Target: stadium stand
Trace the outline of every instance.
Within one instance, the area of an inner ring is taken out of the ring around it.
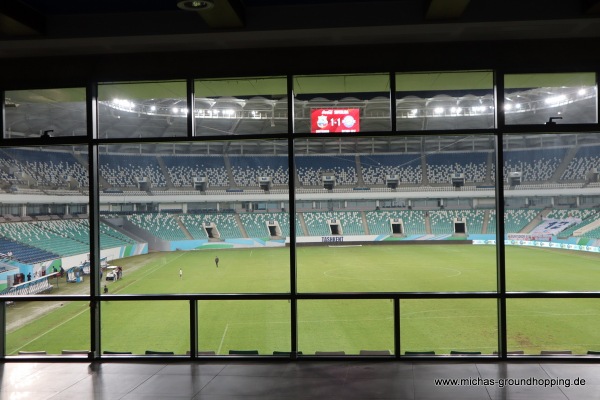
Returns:
[[[7,224],[0,224],[0,236],[35,247],[64,256],[88,253],[89,249],[87,242],[81,242],[61,234],[55,233],[56,229],[53,225],[54,221],[41,221],[37,222],[18,222]]]
[[[597,168],[600,164],[600,146],[581,146],[577,151],[575,155],[571,160],[565,170],[562,174],[560,179],[568,181],[575,180],[585,180],[588,174],[592,168]]]
[[[558,209],[556,210],[551,210],[547,216],[548,218],[559,219],[572,218],[570,217],[578,218],[582,220],[582,222],[574,225],[560,232],[557,237],[561,239],[565,239],[569,237],[578,229],[583,227],[587,225],[594,220],[597,215],[597,210],[591,209]]]
[[[29,263],[31,264],[44,261],[55,259],[60,256],[56,253],[44,250],[9,239],[5,237],[0,237],[0,253],[7,254],[11,253],[14,259],[24,263]]]
[[[506,177],[510,171],[518,171],[522,172],[522,181],[529,182],[544,182],[550,180],[559,165],[565,156],[567,148],[546,148],[542,149],[512,150],[504,150],[504,165],[503,172]]]
[[[450,184],[451,175],[457,173],[463,173],[465,176],[465,181],[469,182],[484,183],[486,178],[488,152],[446,152],[444,153],[427,154],[427,161],[428,166],[427,171],[427,175],[429,183],[446,184]]]
[[[180,228],[176,220],[171,214],[163,213],[147,213],[145,214],[137,214],[129,215],[126,217],[128,221],[145,230],[157,237],[164,240],[184,240],[189,239]]]
[[[193,214],[181,215],[179,218],[190,234],[196,239],[206,239],[207,235],[205,231],[202,227],[203,223],[214,223],[218,229],[221,239],[236,238],[242,238],[243,236],[236,219],[236,214],[232,213],[223,212],[221,213],[199,214]]]
[[[166,179],[162,172],[156,156],[149,155],[127,154],[106,154],[102,153],[100,156],[100,172],[102,177],[111,187],[132,188],[138,188],[137,178],[147,178],[151,188],[157,188],[166,187]]]
[[[296,156],[296,166],[300,184],[304,186],[322,186],[321,174],[327,172],[333,172],[336,178],[336,185],[353,185],[357,183],[356,157],[352,155],[303,155],[301,156]]]
[[[73,153],[61,151],[46,151],[28,149],[12,148],[6,148],[2,150],[2,163],[11,169],[17,170],[29,176],[35,180],[35,184],[43,186],[64,186],[68,185],[68,178],[72,178],[76,180],[78,186],[83,187],[89,186],[88,174],[86,169],[82,164],[78,162]],[[22,179],[20,183],[24,183]]]
[[[368,185],[381,185],[385,184],[386,175],[398,175],[400,184],[420,184],[422,181],[422,175],[421,158],[420,154],[414,153],[408,154],[386,154],[360,155],[360,162],[364,183]]]
[[[255,187],[259,186],[258,177],[271,177],[273,185],[288,185],[288,156],[229,156],[231,169],[236,185],[243,187]]]
[[[455,210],[447,209],[445,210],[439,210],[429,211],[431,233],[435,235],[450,234],[454,232],[454,220],[458,218],[466,218],[467,233],[472,234],[478,234],[482,233],[485,211],[480,209],[474,210]]]
[[[174,187],[178,188],[189,187],[193,186],[192,177],[206,177],[209,185],[215,187],[225,187],[229,186],[229,180],[223,156],[195,155],[163,155],[161,158],[165,165],[170,179]]]
[[[259,238],[271,236],[270,235],[267,225],[267,221],[277,221],[281,230],[282,237],[288,237],[290,234],[289,217],[289,213],[267,213],[255,212],[253,213],[239,213],[240,219],[249,237]]]
[[[369,211],[365,213],[366,219],[370,234],[374,235],[387,234],[391,234],[391,230],[390,219],[402,219],[404,228],[404,233],[408,235],[417,234],[426,234],[425,217],[425,211],[407,210],[380,210],[378,211]]]
[[[504,217],[505,223],[505,233],[518,233],[526,226],[535,218],[540,214],[541,209],[506,209]]]
[[[365,233],[363,226],[362,216],[360,212],[356,211],[331,211],[327,212],[304,212],[303,214],[306,225],[308,229],[309,236],[324,236],[331,235],[332,233],[328,224],[327,221],[333,219],[337,221],[341,224],[342,230],[344,235],[364,235]]]

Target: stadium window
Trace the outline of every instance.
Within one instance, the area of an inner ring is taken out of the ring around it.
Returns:
[[[287,140],[238,140],[238,141],[143,144],[131,148],[127,145],[104,145],[99,155],[101,220],[101,245],[124,249],[128,256],[146,255],[142,257],[126,257],[116,261],[108,260],[105,268],[120,267],[124,276],[133,279],[151,272],[157,281],[149,286],[142,280],[124,286],[117,292],[110,290],[110,294],[143,293],[183,293],[290,292],[289,248],[285,239],[290,236],[289,212]],[[253,198],[256,202],[240,201],[244,198]],[[262,187],[263,178],[268,181],[268,187]],[[159,259],[150,254],[161,251]],[[216,256],[221,260],[217,267],[215,260]],[[108,286],[121,284],[110,282]]]
[[[509,74],[504,76],[504,112],[506,125],[581,124],[588,124],[597,123],[597,90],[595,73],[589,72],[570,73]]]
[[[288,133],[288,116],[287,81],[286,77],[244,77],[211,80],[205,79],[195,80],[194,84],[195,106],[194,113],[197,136],[276,134],[275,133]]]
[[[295,133],[311,133],[316,135],[330,133],[354,135],[361,132],[387,132],[391,131],[390,89],[389,74],[344,74],[346,75],[294,76],[294,126]]]
[[[496,199],[492,178],[494,151],[492,138],[488,135],[404,137],[396,136],[392,139],[379,137],[295,139],[295,160],[298,182],[296,187],[297,261],[298,291],[303,292],[331,292],[496,291],[495,227],[492,220]],[[460,174],[463,185],[455,188],[451,180]]]
[[[381,300],[367,300],[345,299],[343,300],[303,300],[298,302],[298,348],[304,355],[313,355],[321,353],[325,355],[330,354],[359,355],[362,350],[370,350],[387,351],[394,355],[394,343],[393,302],[387,299]]]
[[[186,95],[186,81],[158,81],[156,82],[134,82],[102,83],[98,85],[98,138],[140,138],[173,137],[184,137],[188,135],[187,116],[189,112]]]
[[[398,131],[441,130],[472,129],[493,129],[495,122],[495,112],[493,90],[493,71],[467,71],[441,72],[403,73],[396,73],[396,123]]]
[[[506,236],[506,267],[507,291],[597,291],[599,287],[600,272],[594,267],[599,258],[596,242],[600,237],[600,231],[596,228],[598,195],[593,193],[599,185],[597,166],[600,159],[600,133],[559,134],[546,133],[542,135],[520,134],[506,135],[503,153],[504,194],[505,198],[504,223]]]
[[[5,116],[4,137],[8,139],[33,138],[65,137],[82,136],[87,136],[86,107],[86,88],[76,87],[71,88],[34,89],[6,91],[4,106]]]
[[[285,300],[218,301],[198,301],[198,351],[203,352],[214,352],[218,355],[226,355],[233,351],[239,354],[251,354],[256,352],[260,355],[271,355],[275,352],[287,352],[291,351],[290,331],[291,327],[290,316],[290,303]]]
[[[434,351],[436,355],[444,355],[464,353],[491,355],[498,349],[497,308],[495,299],[421,299],[417,300],[400,300],[400,346],[402,353]]]
[[[101,303],[101,322],[102,326],[101,335],[103,350],[122,352],[130,352],[137,355],[153,354],[157,355],[171,353],[177,355],[185,355],[190,346],[189,305],[187,301],[177,301],[143,300],[141,301],[105,301]]]
[[[36,356],[35,352],[43,352],[48,355],[59,355],[65,350],[75,350],[84,351],[89,350],[90,342],[90,312],[89,301],[19,301],[7,307],[6,332],[6,356]]]
[[[2,203],[10,205],[0,217],[0,260],[2,264],[1,279],[5,284],[4,289],[6,295],[85,295],[90,294],[89,277],[92,272],[90,265],[90,235],[88,205],[89,195],[89,176],[87,164],[87,146],[49,146],[42,148],[32,147],[3,147],[0,158],[3,168],[1,179],[3,188]]]
[[[600,335],[596,325],[590,322],[595,320],[600,306],[598,299],[588,298],[577,299],[555,298],[530,298],[526,299],[507,299],[507,336],[509,349],[523,350],[526,355],[539,355],[543,353],[585,355],[589,351],[597,351],[600,347]]]

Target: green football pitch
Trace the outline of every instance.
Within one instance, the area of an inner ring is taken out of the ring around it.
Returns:
[[[297,248],[297,288],[300,293],[342,292],[492,292],[496,290],[496,247],[485,246],[425,244],[421,245],[380,245],[340,247],[317,246]],[[106,283],[110,294],[269,293],[290,293],[290,252],[288,247],[155,253],[112,261],[124,268],[123,280]],[[409,299],[400,301],[400,351],[434,351],[438,354],[448,354],[451,350],[491,353],[498,349],[497,304],[495,299]],[[390,299],[346,299],[342,300],[298,300],[298,349],[307,355],[320,351],[343,351],[347,354],[358,354],[360,350],[394,350],[393,303]],[[589,350],[600,350],[600,299],[552,299],[507,299],[508,350],[523,350],[527,354],[539,354],[541,350],[571,350],[575,354],[584,354]],[[262,354],[290,350],[291,312],[288,300],[212,300],[198,302],[198,338],[200,350],[226,354],[231,350],[257,350]],[[101,345],[103,350],[143,354],[146,350],[163,351],[185,354],[189,347],[189,301],[176,299],[145,301],[104,301],[101,305]],[[87,302],[55,302],[50,297],[48,302],[19,302],[7,309],[7,355],[21,351],[45,350],[50,354],[60,354],[63,349],[89,349],[90,314]],[[506,253],[507,291],[600,291],[600,255],[572,251],[507,246]],[[85,293],[87,282],[77,284],[61,284],[52,294]],[[220,260],[218,269],[213,261],[217,255]]]

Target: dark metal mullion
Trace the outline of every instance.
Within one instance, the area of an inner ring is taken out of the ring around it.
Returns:
[[[101,341],[101,312],[100,289],[100,243],[99,226],[100,222],[99,211],[100,206],[99,195],[99,158],[98,147],[94,145],[93,140],[89,140],[88,147],[88,152],[89,206],[90,244],[90,289],[91,297],[90,306],[91,332],[90,357],[95,358],[100,357]],[[86,113],[87,133],[88,139],[97,139],[98,133],[97,104],[98,92],[96,83],[89,83],[86,93]]]
[[[295,192],[295,170],[294,147],[294,141],[293,137],[294,131],[294,97],[293,76],[287,75],[287,92],[288,136],[287,140],[288,146],[288,204],[290,235],[290,252],[289,256],[290,286],[290,323],[291,359],[297,359],[298,353],[298,329],[297,306],[297,290],[296,257],[296,227],[295,223],[296,215]]]
[[[6,118],[5,109],[5,92],[1,90],[0,91],[0,140],[5,139],[5,131],[6,129],[5,124],[5,116]]]
[[[497,304],[498,326],[498,352],[501,359],[506,361],[508,348],[507,350],[506,281],[506,266],[504,238],[505,237],[504,220],[504,201],[503,152],[503,139],[502,130],[505,126],[504,103],[504,75],[496,70],[494,73],[494,92],[496,116],[496,127],[498,130],[495,135],[495,163],[496,167],[495,171],[496,195],[496,251],[497,273],[497,285],[498,297]]]
[[[189,302],[189,309],[190,315],[189,319],[190,327],[190,354],[192,359],[196,359],[198,355],[198,322],[199,324],[198,315],[198,301],[192,299]]]
[[[401,340],[400,334],[401,336],[400,317],[400,300],[397,296],[393,300],[394,336],[394,354],[396,359],[399,359],[401,356]]]
[[[187,111],[188,109],[187,118],[187,134],[188,138],[192,138],[196,135],[195,128],[196,128],[195,123],[195,102],[194,79],[188,79],[186,84],[187,88]]]
[[[394,72],[390,72],[389,78],[390,82],[390,106],[391,126],[391,130],[395,133],[397,129],[397,118],[396,95],[396,76]]]

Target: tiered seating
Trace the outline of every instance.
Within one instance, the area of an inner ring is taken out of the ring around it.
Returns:
[[[530,182],[532,181],[537,182],[549,180],[565,156],[566,148],[560,148],[550,149],[546,148],[544,149],[514,150],[504,151],[504,166],[503,170],[504,176],[508,176],[508,173],[512,171],[518,171],[522,172],[522,181]]]
[[[430,183],[441,183],[450,184],[451,174],[460,173],[464,173],[466,182],[485,182],[486,176],[486,169],[488,152],[463,152],[461,153],[437,153],[427,155],[427,175]]]
[[[35,263],[58,258],[59,255],[49,251],[42,250],[32,246],[26,245],[4,237],[0,237],[0,253],[8,254],[10,251],[15,259],[24,263]]]
[[[27,183],[19,177],[15,176],[15,174],[10,172],[11,170],[18,171],[22,170],[21,163],[13,159],[6,154],[0,149],[0,179],[4,182],[9,182],[13,184],[19,184],[23,185]]]
[[[135,214],[127,216],[128,221],[145,230],[157,237],[161,239],[170,241],[173,240],[184,240],[189,239],[180,228],[177,222],[171,214],[163,213],[148,213],[146,214]]]
[[[336,178],[336,185],[353,185],[357,183],[357,176],[355,155],[320,155],[318,156],[296,156],[296,166],[300,184],[306,186],[322,186],[321,175],[324,172],[333,172]]]
[[[504,214],[505,228],[505,233],[517,233],[533,220],[540,213],[541,209],[506,209]]]
[[[228,175],[223,156],[193,155],[180,155],[176,156],[173,155],[161,157],[167,169],[171,181],[175,187],[193,187],[192,178],[198,176],[206,177],[208,182],[209,186],[216,186],[225,187],[229,186]]]
[[[136,243],[133,239],[120,232],[105,224],[101,222],[100,225],[100,245],[102,249],[117,247]],[[87,234],[89,238],[89,221],[86,219],[81,219],[77,220],[71,221],[85,227],[86,236]]]
[[[2,236],[16,241],[64,256],[79,254],[89,252],[89,246],[87,242],[79,241],[64,234],[57,233],[52,224],[58,221],[42,221],[38,222],[20,222],[0,224],[0,236]],[[73,232],[77,235],[80,234]]]
[[[422,180],[421,155],[417,154],[375,154],[373,155],[361,155],[360,160],[363,177],[365,184],[370,185],[380,185],[385,184],[385,179],[386,175],[398,175],[400,183],[415,184],[420,184]]]
[[[256,237],[254,238],[266,237],[270,235],[267,225],[267,221],[277,221],[281,229],[282,236],[286,237],[290,235],[289,217],[289,213],[268,213],[256,212],[254,213],[243,213],[239,214],[242,223],[249,237]]]
[[[35,179],[40,186],[63,186],[68,183],[66,179],[70,177],[74,178],[80,186],[89,187],[88,174],[86,168],[81,164],[77,160],[72,153],[55,151],[12,148],[7,148],[2,150],[13,160],[4,159],[4,164],[14,167],[26,173]]]
[[[156,157],[147,155],[125,154],[100,154],[100,168],[101,175],[112,187],[137,187],[138,184],[135,178],[149,178],[149,183],[151,188],[155,188],[166,187],[166,181]]]
[[[202,214],[196,215],[185,214],[178,216],[180,220],[194,239],[207,239],[208,237],[202,225],[204,221]]]
[[[236,186],[246,187],[253,186],[259,186],[258,177],[272,177],[272,185],[287,185],[289,181],[288,174],[288,156],[231,156],[229,159]]]
[[[583,235],[584,237],[596,239],[600,239],[600,227],[591,230],[587,232]]]
[[[585,180],[588,173],[590,172],[591,168],[600,168],[600,146],[581,146],[561,176],[561,180]]]
[[[366,213],[366,219],[369,229],[370,234],[374,235],[385,234],[391,234],[390,219],[402,219],[404,227],[405,234],[409,235],[422,234],[426,234],[425,223],[425,215],[423,211],[400,210],[389,211],[385,210],[379,211],[370,211]]]
[[[485,213],[484,210],[436,210],[429,212],[431,230],[432,234],[440,235],[441,234],[452,234],[454,231],[454,220],[460,218],[465,218],[466,220],[467,233],[472,234],[482,233],[483,222]]]
[[[242,238],[243,236],[237,223],[234,213],[215,213],[213,214],[189,214],[180,216],[181,221],[192,235],[195,238],[207,238],[206,233],[203,234],[202,224],[205,222],[210,223],[215,223],[222,239],[235,238]]]
[[[356,211],[330,211],[328,212],[304,212],[303,215],[308,230],[309,236],[324,236],[331,235],[330,229],[327,223],[327,220],[334,219],[339,220],[344,235],[364,235],[365,233],[362,224],[362,217],[360,212]]]

